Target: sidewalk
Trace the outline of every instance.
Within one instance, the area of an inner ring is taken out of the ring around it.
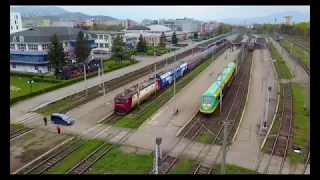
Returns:
[[[249,93],[247,103],[242,121],[235,139],[230,148],[227,155],[227,163],[232,164],[251,169],[255,169],[258,162],[258,158],[260,153],[260,146],[264,138],[258,134],[264,106],[265,87],[265,83],[263,79],[264,66],[264,62],[262,62],[260,55],[260,50],[256,50],[254,51],[252,68],[251,81],[248,93]],[[277,102],[277,91],[278,93],[277,81],[274,68],[270,63],[269,70],[269,84],[272,88],[270,99],[267,124],[270,124],[274,116]],[[266,50],[264,50],[262,59],[266,59],[269,55]]]

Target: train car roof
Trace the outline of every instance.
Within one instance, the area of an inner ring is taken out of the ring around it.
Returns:
[[[217,79],[217,80],[214,81],[214,82],[203,95],[204,96],[215,96],[215,95],[219,90],[220,92],[220,85],[224,86],[224,82],[225,82],[227,78],[235,67],[236,64],[232,62],[230,62],[227,66],[223,72],[223,74],[219,75]]]
[[[129,98],[136,93],[137,93],[138,89],[138,86],[139,84],[136,84],[127,89],[124,89],[124,91],[118,94],[117,94],[115,98],[118,98],[125,99]],[[139,90],[142,90],[146,87],[154,83],[155,82],[154,78],[150,78],[140,83],[140,86]]]
[[[174,63],[169,66],[165,68],[161,72],[157,73],[156,77],[157,76],[162,79],[167,77],[167,76],[171,75],[173,70],[174,70]],[[178,62],[181,63],[177,65],[177,68],[181,68],[187,66],[187,62],[183,61]]]

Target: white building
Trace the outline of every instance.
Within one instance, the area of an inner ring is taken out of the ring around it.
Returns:
[[[75,26],[76,26],[74,22],[70,21],[53,21],[52,26],[57,27],[71,27],[71,28]]]
[[[156,25],[144,26],[138,25],[140,26],[134,26],[130,27],[125,30],[125,37],[128,38],[132,38],[133,46],[137,46],[136,45],[139,41],[140,34],[142,34],[143,39],[145,40],[147,44],[151,45],[156,46],[160,43],[160,38],[163,32],[165,34],[166,38],[166,39],[168,42],[171,38],[174,31],[167,27],[162,25]],[[187,38],[187,33],[176,31],[177,38],[181,40],[186,40]]]
[[[182,19],[175,19],[177,20],[169,19],[167,20],[163,19],[159,20],[159,25],[163,25],[175,31],[182,31],[188,33],[192,33],[199,32],[200,30],[200,22],[193,19],[184,18]]]
[[[134,26],[138,23],[134,21],[129,19],[125,19],[127,20],[121,20],[119,21],[123,28],[124,27],[126,29],[132,26]]]
[[[18,12],[10,12],[10,34],[18,32],[23,30],[22,25],[21,14]]]
[[[287,16],[283,17],[282,23],[286,25],[292,25],[293,24],[292,17],[293,16]]]

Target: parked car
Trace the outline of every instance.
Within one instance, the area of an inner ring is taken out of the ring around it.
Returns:
[[[59,124],[68,126],[74,124],[74,119],[71,117],[65,114],[57,113],[55,113],[51,115],[51,122],[54,124]]]

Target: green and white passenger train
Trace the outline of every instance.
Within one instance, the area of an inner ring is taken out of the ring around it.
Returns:
[[[230,86],[235,75],[236,64],[234,62],[230,62],[227,66],[223,72],[214,82],[203,95],[200,104],[200,112],[206,114],[211,114],[215,111],[218,106],[220,102],[220,84],[222,87],[222,97],[223,97],[230,87]]]

